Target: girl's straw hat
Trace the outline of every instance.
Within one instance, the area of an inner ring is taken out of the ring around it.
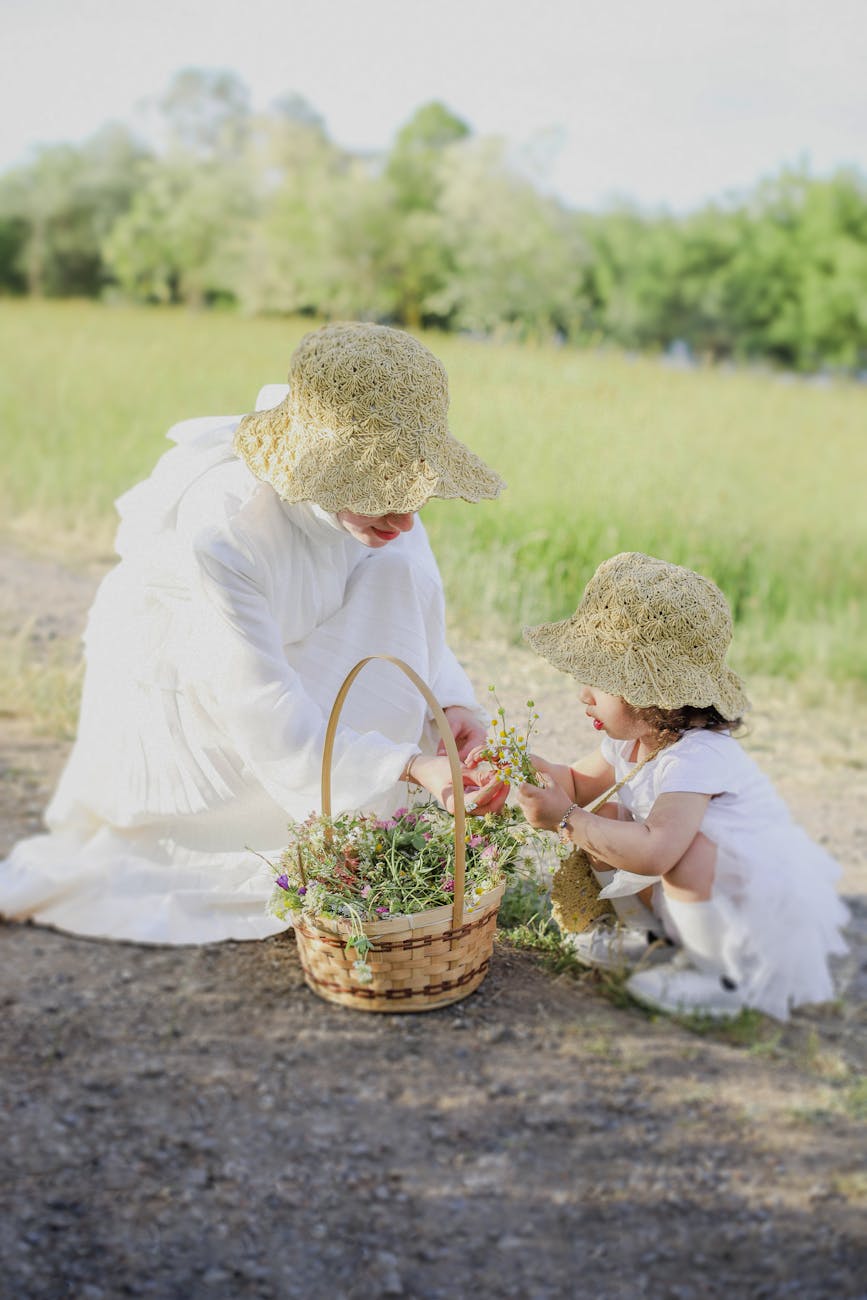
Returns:
[[[233,448],[256,476],[269,483],[286,502],[310,501],[329,511],[347,510],[372,516],[416,511],[432,497],[461,498],[472,502],[496,497],[506,484],[484,462],[450,434],[447,423],[448,381],[443,366],[424,345],[403,331],[369,323],[354,322],[330,324],[305,335],[292,357],[289,376],[290,393],[278,407],[243,417],[235,435]]]
[[[726,720],[738,719],[749,706],[742,682],[725,664],[725,655],[732,636],[732,619],[725,597],[714,583],[691,570],[639,553],[621,553],[602,563],[589,582],[575,614],[564,621],[524,629],[525,638],[539,654],[586,685],[620,696],[637,708],[715,707]]]

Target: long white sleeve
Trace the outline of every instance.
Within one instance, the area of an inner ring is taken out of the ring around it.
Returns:
[[[219,538],[211,538],[197,549],[200,632],[196,679],[210,698],[212,714],[244,762],[276,802],[296,816],[318,806],[321,767],[327,717],[286,658],[281,631],[269,600],[269,573],[260,556],[244,552]],[[335,807],[349,807],[374,798],[394,785],[419,744],[409,740],[398,745],[373,728],[360,732],[342,724],[337,730],[332,771]],[[291,574],[292,556],[286,555],[286,562]]]

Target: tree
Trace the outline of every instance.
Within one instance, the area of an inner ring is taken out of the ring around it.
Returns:
[[[243,258],[244,226],[248,216],[248,196],[234,169],[215,164],[192,166],[184,159],[152,161],[144,170],[143,181],[129,210],[117,221],[102,246],[105,260],[121,287],[135,299],[160,302],[185,302],[196,307],[221,298],[233,298]]]
[[[128,208],[136,188],[141,160],[146,156],[143,147],[125,128],[115,125],[104,128],[82,146],[62,145],[41,148],[32,163],[16,169],[0,179],[0,220],[10,223],[17,243],[15,267],[33,295],[97,294],[106,280],[101,254],[101,241],[120,214]]]
[[[251,119],[247,87],[233,71],[196,68],[188,68],[176,73],[159,105],[165,128],[169,153],[177,153],[186,158],[206,161],[238,159],[244,155],[249,136]]]
[[[513,173],[505,163],[502,145],[495,141],[470,141],[453,149],[443,161],[440,214],[447,244],[447,260],[443,287],[426,298],[423,307],[462,328],[485,333],[505,330],[520,337],[575,336],[581,331],[585,310],[583,286],[587,249],[574,218],[560,204],[539,194],[530,183]]]
[[[441,159],[444,151],[451,145],[468,137],[471,131],[466,124],[437,100],[421,106],[399,131],[386,161],[386,176],[393,186],[397,205],[403,211],[431,211],[436,209],[441,192]]]
[[[151,159],[140,169],[137,193],[127,212],[113,226],[102,246],[106,262],[124,290],[138,299],[201,305],[214,300],[234,297],[244,258],[244,245],[257,208],[248,159],[252,125],[246,88],[233,72],[189,68],[177,74],[160,104],[168,147],[160,157]]]

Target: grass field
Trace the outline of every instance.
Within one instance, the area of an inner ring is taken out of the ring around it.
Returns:
[[[451,373],[453,431],[500,470],[511,487],[498,502],[477,506],[433,501],[424,516],[443,570],[453,618],[465,629],[518,636],[521,623],[564,616],[572,610],[595,564],[620,549],[644,550],[698,568],[719,582],[735,609],[738,626],[733,661],[741,670],[867,680],[867,514],[863,505],[867,466],[867,390],[853,385],[812,385],[766,374],[671,370],[652,360],[565,349],[490,344],[453,337],[426,338]],[[260,383],[284,379],[291,350],[309,323],[179,311],[109,308],[87,303],[21,303],[0,301],[0,431],[4,469],[0,490],[4,535],[41,550],[78,559],[108,554],[114,525],[112,500],[153,467],[169,424],[192,415],[240,412],[251,408]]]

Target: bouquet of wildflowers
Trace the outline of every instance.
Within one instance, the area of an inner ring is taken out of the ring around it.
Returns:
[[[312,814],[302,823],[289,823],[290,839],[278,862],[268,912],[284,921],[304,915],[349,918],[353,931],[346,945],[358,952],[353,974],[362,983],[372,978],[365,957],[372,945],[362,929],[363,923],[425,911],[454,902],[454,818],[435,802],[431,801],[398,809],[387,819],[367,814],[344,814],[335,818]],[[486,892],[513,875],[526,854],[526,845],[540,835],[529,827],[520,812],[508,808],[499,813],[466,818],[465,900],[471,911]]]
[[[541,787],[544,783],[533,765],[529,752],[530,737],[539,719],[533,699],[526,700],[528,712],[526,726],[523,733],[519,733],[516,727],[507,725],[504,709],[496,695],[495,687],[491,685],[487,688],[493,696],[497,714],[491,721],[491,733],[479,757],[497,770],[498,779],[504,782],[521,782]]]

